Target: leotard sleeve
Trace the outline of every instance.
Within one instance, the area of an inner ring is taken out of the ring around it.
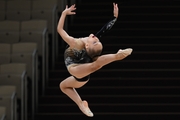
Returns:
[[[114,16],[110,21],[105,24],[95,35],[96,37],[100,38],[112,28],[117,20],[116,16],[115,18]]]

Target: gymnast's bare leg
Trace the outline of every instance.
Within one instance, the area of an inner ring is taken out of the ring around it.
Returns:
[[[90,117],[93,117],[93,114],[89,108],[88,105],[87,101],[81,99],[81,98],[75,89],[75,88],[79,88],[86,84],[88,81],[88,80],[84,82],[80,82],[78,81],[72,76],[74,76],[78,78],[82,78],[98,70],[102,67],[110,63],[115,61],[124,59],[126,57],[131,54],[132,50],[133,49],[129,48],[127,49],[121,50],[121,49],[115,54],[111,54],[103,55],[97,58],[97,60],[91,63],[90,63],[71,65],[68,68],[68,70],[72,75],[74,75],[67,78],[60,83],[60,87],[61,91],[74,101],[78,106],[83,113]]]
[[[88,75],[100,69],[104,66],[112,62],[124,59],[125,58],[131,54],[132,53],[132,49],[130,48],[126,48],[128,49],[121,50],[121,49],[115,54],[108,54],[99,56],[95,61],[91,63],[70,65],[68,68],[69,73],[72,75],[77,77],[78,78],[83,78],[83,77]]]
[[[80,82],[76,80],[73,76],[71,76],[67,78],[60,83],[60,88],[63,93],[64,93],[76,103],[81,111],[85,114],[90,117],[93,117],[93,113],[90,110],[88,106],[88,104],[84,99],[83,101],[77,92],[75,88],[79,88],[86,84],[88,81],[88,80],[84,82]]]

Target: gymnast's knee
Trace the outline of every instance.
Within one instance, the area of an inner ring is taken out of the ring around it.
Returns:
[[[60,81],[59,86],[60,89],[63,93],[65,89],[65,85],[64,87],[63,82],[61,82]]]

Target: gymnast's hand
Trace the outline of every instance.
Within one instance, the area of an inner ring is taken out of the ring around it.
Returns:
[[[71,5],[68,9],[68,5],[66,5],[66,7],[64,11],[63,12],[64,14],[69,15],[73,15],[77,13],[73,10],[76,10],[75,4],[73,5]]]
[[[117,18],[118,16],[119,9],[118,8],[118,4],[114,3],[113,2],[114,9],[113,14],[115,15],[113,16]]]

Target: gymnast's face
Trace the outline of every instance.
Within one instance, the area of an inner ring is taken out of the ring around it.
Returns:
[[[92,56],[98,52],[98,53],[102,51],[103,47],[101,42],[99,40],[94,34],[90,34],[87,40],[86,47],[87,52],[91,55],[92,55]]]

